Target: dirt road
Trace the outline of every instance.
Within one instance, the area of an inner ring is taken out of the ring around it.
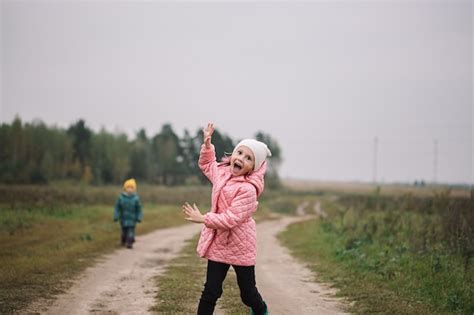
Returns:
[[[102,261],[87,269],[84,273],[65,294],[58,296],[51,306],[46,302],[35,304],[27,310],[27,313],[36,312],[44,314],[146,314],[153,304],[157,289],[152,278],[162,272],[166,263],[174,257],[183,247],[186,240],[191,238],[200,231],[200,226],[196,224],[188,224],[180,227],[160,230],[138,237],[133,250],[125,249],[120,249],[109,255],[103,257]]]
[[[121,249],[104,257],[100,262],[86,271],[65,294],[58,296],[54,302],[36,304],[27,311],[47,314],[146,314],[153,304],[157,289],[152,280],[158,274],[163,271],[166,263],[182,249],[185,240],[189,239],[199,232],[201,226],[192,224],[180,227],[161,230],[142,236],[138,236],[136,245],[133,250]],[[331,297],[334,292],[327,287],[313,282],[314,276],[309,270],[291,257],[286,249],[280,245],[275,235],[293,222],[310,218],[306,216],[299,217],[286,217],[276,220],[266,221],[258,225],[257,285],[270,308],[270,314],[342,314],[343,303]],[[217,314],[222,312],[217,308]]]

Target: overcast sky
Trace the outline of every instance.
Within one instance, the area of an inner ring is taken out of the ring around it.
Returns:
[[[143,126],[150,136],[156,134],[164,123],[171,123],[178,135],[186,128],[193,132],[212,120],[218,129],[235,140],[253,136],[258,129],[268,133],[279,141],[285,159],[280,171],[283,177],[329,180],[372,181],[374,174],[374,137],[378,138],[376,177],[383,182],[423,180],[456,183],[473,183],[473,128],[472,1],[396,1],[226,2],[50,1],[1,1],[1,87],[0,122],[11,122],[17,114],[25,121],[40,119],[48,124],[66,127],[82,117],[94,130],[122,131],[132,135]],[[436,140],[438,144],[437,167],[434,167]]]

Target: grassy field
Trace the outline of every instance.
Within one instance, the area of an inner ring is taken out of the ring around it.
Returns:
[[[330,216],[324,220],[314,220],[294,225],[280,235],[280,239],[293,253],[309,265],[322,279],[334,283],[340,290],[340,294],[348,297],[356,302],[351,310],[356,313],[409,314],[474,314],[474,308],[474,243],[474,218],[472,198],[453,198],[447,192],[430,197],[416,197],[409,195],[385,196],[376,190],[373,194],[332,197],[320,197],[324,209]]]
[[[340,288],[340,293],[355,301],[353,308],[354,313],[415,314],[473,314],[474,278],[473,258],[474,250],[474,213],[472,199],[467,191],[421,190],[406,187],[394,190],[370,190],[366,187],[350,190],[339,187],[326,190],[321,187],[266,191],[260,202],[256,220],[272,219],[272,212],[291,215],[302,202],[309,202],[309,211],[317,200],[328,215],[327,219],[309,221],[292,226],[281,236],[281,240],[294,254],[310,265],[320,278],[333,283]],[[64,184],[48,186],[0,186],[0,261],[2,268],[0,275],[0,313],[10,313],[23,308],[32,301],[41,297],[49,297],[66,289],[70,284],[64,279],[71,279],[93,263],[96,258],[119,247],[119,226],[111,221],[113,205],[120,189],[116,187],[91,187]],[[158,280],[160,287],[154,310],[167,313],[180,312],[194,312],[204,283],[206,261],[197,257],[195,239],[189,242],[183,251]],[[145,233],[156,229],[185,223],[179,206],[185,201],[194,201],[203,206],[209,206],[210,188],[201,186],[179,187],[158,187],[142,185],[139,191],[144,207],[145,221],[137,226],[137,233]],[[220,306],[227,314],[247,313],[249,309],[241,303],[234,274],[229,272]]]
[[[94,263],[96,258],[119,247],[119,225],[112,222],[113,205],[120,189],[112,186],[98,187],[66,184],[46,186],[10,186],[0,185],[0,261],[2,268],[0,275],[0,313],[8,313],[20,310],[36,299],[50,297],[65,290],[70,284],[67,280],[72,278]],[[141,185],[138,191],[144,205],[144,221],[137,226],[137,233],[141,234],[157,229],[186,223],[181,212],[181,204],[185,201],[194,201],[205,207],[209,206],[210,188],[203,186],[179,187],[161,187]],[[262,218],[268,215],[268,210],[261,210],[258,216]],[[183,304],[181,296],[177,304]],[[172,290],[161,290],[173,294]],[[182,296],[182,290],[175,293]]]
[[[55,208],[17,207],[0,206],[0,262],[2,269],[0,276],[0,313],[8,313],[22,308],[35,299],[41,297],[47,297],[60,292],[69,285],[63,279],[70,279],[93,263],[99,255],[110,251],[119,247],[119,224],[113,223],[112,218],[113,207],[109,205],[63,205]],[[137,233],[141,234],[157,229],[186,223],[183,219],[180,207],[172,205],[147,205],[144,209],[145,217],[143,223],[137,225]]]

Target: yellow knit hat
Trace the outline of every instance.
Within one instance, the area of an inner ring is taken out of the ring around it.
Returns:
[[[125,189],[130,186],[133,187],[134,190],[136,190],[136,186],[137,187],[135,179],[131,178],[133,179],[129,179],[124,182],[123,188]]]

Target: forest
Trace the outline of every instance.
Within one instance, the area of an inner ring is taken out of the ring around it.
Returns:
[[[69,181],[95,185],[118,184],[128,177],[151,184],[170,185],[182,185],[201,184],[207,181],[201,174],[197,164],[202,140],[202,129],[192,133],[185,129],[182,138],[176,133],[171,124],[164,124],[158,134],[149,137],[145,129],[140,129],[132,140],[125,133],[112,133],[104,129],[97,132],[88,127],[85,121],[81,118],[66,129],[54,126],[48,126],[41,121],[24,122],[17,116],[13,122],[0,124],[0,183],[9,184],[47,184],[53,182]],[[278,169],[282,161],[281,150],[276,140],[271,135],[258,130],[253,137],[258,140],[266,142],[273,154],[268,163],[266,182],[269,187],[276,188],[279,184]],[[218,161],[227,153],[231,153],[237,141],[219,130],[215,130],[212,141],[215,146]]]

